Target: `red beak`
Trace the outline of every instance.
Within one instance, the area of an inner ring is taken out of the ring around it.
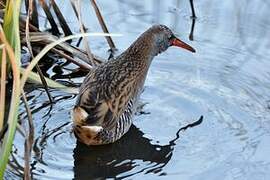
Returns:
[[[173,38],[171,42],[171,45],[174,46],[180,47],[190,51],[194,53],[196,52],[194,48],[193,48],[189,45],[177,38]]]

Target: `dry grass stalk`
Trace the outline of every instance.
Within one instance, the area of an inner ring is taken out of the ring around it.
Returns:
[[[19,23],[20,27],[20,33],[22,38],[22,34],[26,33],[25,32],[26,26],[26,22],[24,18],[20,17]],[[39,29],[30,23],[29,24],[29,31],[32,32],[40,32]]]
[[[60,44],[52,43],[57,41],[59,38],[47,33],[41,33],[39,29],[37,6],[36,5],[36,0],[26,0],[26,5],[27,13],[26,20],[20,17],[20,25],[15,29],[20,29],[21,37],[24,37],[24,42],[21,43],[27,46],[34,62],[26,71],[20,80],[20,65],[15,62],[16,57],[8,43],[2,30],[0,35],[1,41],[9,46],[7,47],[0,45],[0,48],[3,48],[2,59],[6,59],[7,54],[11,62],[13,76],[13,80],[12,105],[15,113],[12,115],[10,110],[8,122],[3,128],[3,121],[1,120],[4,113],[1,113],[0,118],[0,130],[2,129],[3,136],[8,137],[9,143],[12,143],[14,133],[16,128],[25,138],[25,162],[23,170],[24,172],[24,179],[31,179],[30,163],[31,159],[31,152],[34,139],[34,130],[33,121],[30,108],[28,106],[26,96],[22,89],[28,76],[32,73],[31,70],[35,64],[49,98],[52,101],[45,78],[37,64],[40,58],[49,51],[55,53],[83,69],[87,71],[93,66],[103,62],[104,60],[93,55],[89,46],[89,44],[86,38],[87,35],[76,35],[75,38],[82,37],[85,39],[84,44],[86,51],[81,50],[63,41],[58,41]],[[50,0],[51,4],[62,29],[59,29],[45,0],[38,0],[43,9],[52,28],[52,34],[56,35],[60,35],[60,30],[65,33],[66,36],[73,34],[72,33],[62,14],[54,0]],[[22,93],[22,100],[24,103],[26,109],[28,120],[28,127],[23,130],[21,126],[17,124],[18,100],[20,97],[20,93]],[[5,83],[6,71],[4,71],[6,64],[6,60],[3,60],[1,66],[1,81],[0,104],[5,103]],[[80,25],[80,29],[82,33],[86,32],[86,29],[82,21],[80,1],[75,1],[78,2],[74,11],[78,19]],[[104,32],[108,32],[107,28],[95,1],[91,1],[102,28]],[[32,46],[45,46],[48,50],[38,57],[34,57],[33,51],[34,51]],[[110,37],[106,37],[108,43],[111,49],[115,49],[115,45]],[[3,154],[8,157],[10,151],[5,150]],[[0,18],[4,16],[4,12],[0,10]],[[4,106],[1,106],[0,112],[4,112]],[[67,41],[72,39],[71,37],[64,39]],[[8,127],[11,124],[15,124],[15,126]],[[54,44],[56,45],[47,45],[50,43]],[[10,148],[12,144],[7,144]],[[49,83],[51,81],[47,79]],[[6,163],[7,159],[5,159]]]
[[[71,5],[74,12],[78,20],[78,13],[75,5],[74,0],[70,0]],[[81,42],[83,38],[81,38],[83,37],[79,38],[78,43],[77,41],[76,47],[79,47]],[[86,32],[87,30],[87,29],[83,23],[82,24],[83,28]]]
[[[29,64],[25,70],[25,71],[22,76],[21,81],[21,86],[23,87],[25,84],[29,75],[34,67],[41,59],[45,55],[53,48],[58,45],[62,43],[67,41],[68,40],[77,38],[81,37],[92,36],[119,36],[119,34],[113,34],[95,33],[87,33],[83,34],[78,34],[72,35],[58,39],[58,40],[51,43],[45,46],[34,59],[33,58],[30,64]]]
[[[75,14],[78,14],[77,18],[79,22],[80,28],[81,33],[86,33],[83,23],[82,24],[81,8],[80,0],[75,0],[75,5],[76,11],[77,13]],[[91,65],[94,66],[97,64],[95,63],[93,55],[90,49],[90,47],[87,37],[83,37],[83,41],[85,49],[86,49],[87,55]]]
[[[68,55],[62,51],[57,49],[58,48],[54,48],[51,50],[60,56],[64,58],[68,61],[78,66],[83,70],[88,71],[91,69],[91,66],[89,66],[85,64],[81,63],[77,61],[72,57]]]
[[[51,26],[52,30],[52,34],[56,35],[60,35],[60,32],[56,23],[54,19],[52,13],[51,15],[50,9],[46,3],[45,0],[39,0],[39,2],[42,7],[44,11]]]
[[[32,17],[31,13],[33,12],[33,0],[29,0],[30,7],[29,5],[26,19],[26,25],[25,32],[26,32],[25,34],[27,47],[29,50],[30,54],[33,60],[34,57],[32,49],[31,42],[29,40],[29,22],[31,15]],[[43,85],[46,93],[48,97],[50,102],[53,103],[53,99],[50,93],[49,94],[48,85],[42,72],[38,64],[36,66],[37,71],[39,75]]]
[[[24,158],[25,162],[24,171],[24,178],[25,180],[29,180],[31,179],[30,166],[31,154],[34,138],[34,127],[33,123],[32,114],[30,109],[28,105],[28,104],[24,91],[22,91],[22,99],[25,106],[26,112],[27,112],[28,122],[28,128],[25,129],[25,132],[29,132],[24,134],[28,134],[25,137],[25,147]]]
[[[64,17],[59,8],[55,2],[55,0],[52,0],[50,1],[56,15],[56,17],[57,17],[61,27],[65,35],[65,36],[72,35],[72,31],[70,29]]]
[[[32,5],[32,9],[30,21],[32,25],[33,24],[35,27],[39,28],[39,23],[38,16],[37,5],[36,0],[31,1],[33,2]],[[29,0],[25,0],[27,1]]]
[[[95,0],[90,0],[92,5],[94,9],[99,22],[101,26],[104,33],[109,33],[108,29],[106,25],[99,9],[97,5]],[[116,48],[114,43],[111,37],[109,36],[107,36],[105,37],[108,43],[111,50],[114,51]]]
[[[0,132],[3,128],[4,122],[5,103],[6,86],[6,63],[7,65],[6,58],[6,50],[4,46],[2,48],[2,56],[1,73],[1,80],[0,85],[1,83],[0,92],[0,113],[1,111],[0,116]]]
[[[29,8],[29,3],[32,8],[31,9],[30,23],[36,27],[39,28],[38,14],[37,9],[36,0],[25,0],[25,5],[27,13]]]
[[[59,38],[51,34],[44,32],[30,32],[29,35],[30,41],[33,45],[35,42],[35,46],[39,45],[42,46],[49,44],[58,40]],[[83,61],[88,64],[89,64],[90,66],[88,57],[86,53],[86,52],[71,45],[67,43],[62,43],[53,48],[54,49],[58,49],[58,50],[66,52],[66,54],[71,54],[75,57],[77,57],[81,60],[78,61],[79,64],[79,61]],[[99,64],[105,61],[105,60],[97,56],[93,55],[95,63],[98,64]],[[25,44],[27,39],[23,38],[22,41],[23,44]]]
[[[8,56],[12,71],[13,79],[12,94],[10,102],[10,106],[7,121],[7,130],[4,136],[3,143],[1,149],[1,161],[2,161],[0,165],[0,180],[3,176],[4,170],[8,161],[8,158],[11,152],[11,149],[13,140],[15,133],[18,117],[19,102],[20,94],[20,76],[18,64],[17,59],[16,53],[18,53],[19,52],[14,53],[13,49],[8,42],[4,33],[4,32],[1,25],[0,28],[0,38],[2,43],[5,44],[5,48]]]

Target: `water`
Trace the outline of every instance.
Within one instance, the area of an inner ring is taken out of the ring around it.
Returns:
[[[190,18],[191,13],[188,1],[124,1],[120,0],[109,3],[104,0],[97,1],[111,32],[121,33],[125,36],[114,39],[120,53],[126,48],[145,30],[152,24],[157,23],[165,24],[171,27],[181,39],[189,43],[197,50],[196,55],[176,48],[171,48],[166,52],[155,58],[150,69],[141,101],[148,103],[143,110],[148,113],[135,117],[134,124],[127,135],[117,142],[111,145],[89,148],[77,142],[70,130],[70,111],[75,101],[74,96],[57,91],[51,92],[57,101],[52,108],[46,104],[47,100],[45,92],[41,89],[37,89],[27,94],[35,123],[35,141],[31,164],[31,171],[35,179],[88,179],[100,177],[104,178],[151,179],[186,179],[197,180],[201,179],[252,180],[270,179],[270,148],[269,144],[270,132],[270,63],[269,58],[270,38],[270,24],[269,13],[270,3],[262,0],[251,1],[245,0],[235,1],[231,0],[223,1],[214,0],[194,1],[197,18],[194,27],[194,41],[188,40],[192,22]],[[12,162],[5,175],[5,179],[20,179],[23,165],[23,138],[17,133],[14,144]],[[84,20],[91,30],[100,30],[97,20],[93,15],[88,1],[83,1],[83,12],[87,12]],[[107,46],[103,38],[90,38],[91,47],[95,53],[103,57],[108,57]],[[203,114],[205,119],[200,125],[180,132],[178,139],[176,132],[182,127],[197,120]],[[79,32],[75,17],[69,15],[69,24],[74,24],[74,31]],[[65,13],[70,13],[70,5],[62,3],[62,8]],[[25,110],[21,104],[21,118],[25,120]],[[77,82],[83,79],[72,79]]]

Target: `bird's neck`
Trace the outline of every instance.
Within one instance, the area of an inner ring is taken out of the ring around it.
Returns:
[[[127,80],[128,78],[128,84],[132,86],[134,92],[132,96],[138,94],[142,88],[144,84],[145,79],[147,75],[148,70],[153,59],[155,55],[152,53],[152,49],[153,49],[152,45],[146,38],[142,38],[140,37],[125,51],[117,58],[117,63],[119,63],[118,68],[119,71],[123,72],[124,75]]]
[[[136,66],[141,66],[141,68],[143,68],[142,65],[143,66],[148,69],[153,59],[157,54],[154,49],[152,42],[152,37],[148,35],[146,38],[146,35],[148,34],[142,34],[123,54],[123,56],[126,56],[122,59],[132,64]]]

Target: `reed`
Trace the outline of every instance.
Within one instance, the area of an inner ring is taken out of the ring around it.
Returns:
[[[6,167],[11,150],[17,124],[18,117],[18,113],[20,97],[20,72],[19,68],[20,66],[21,48],[19,32],[19,17],[21,2],[20,0],[7,0],[6,3],[4,19],[3,26],[0,27],[0,36],[1,42],[3,46],[1,53],[2,53],[0,62],[2,66],[4,71],[5,66],[7,66],[7,73],[3,73],[1,77],[1,90],[5,84],[4,79],[8,79],[6,75],[12,72],[12,84],[13,82],[9,111],[7,119],[7,130],[3,139],[1,146],[0,159],[1,159],[0,168],[0,179],[3,179],[4,171]],[[0,120],[0,124],[4,124],[5,117],[2,115]],[[5,97],[1,96],[1,102],[6,102],[5,101]],[[6,91],[0,93],[6,93]],[[3,103],[2,106],[6,103]],[[2,107],[0,109],[4,109]]]
[[[1,161],[0,168],[0,179],[4,178],[3,177],[4,171],[10,154],[13,141],[17,124],[18,116],[18,112],[20,97],[20,73],[18,63],[17,64],[18,59],[16,59],[15,53],[13,49],[6,39],[2,26],[0,29],[0,37],[1,41],[5,46],[5,50],[3,50],[3,54],[7,52],[8,61],[9,61],[11,67],[13,83],[12,89],[12,93],[10,103],[9,111],[7,119],[7,126],[8,128],[3,139],[3,141],[1,147],[0,157]],[[4,121],[5,117],[3,117],[0,121]],[[7,62],[7,60],[5,59],[1,61]],[[3,59],[6,56],[2,56]],[[1,79],[3,78],[5,77],[1,77]],[[18,58],[21,56],[17,57]]]
[[[106,37],[107,41],[111,48],[116,48],[110,36],[119,36],[119,34],[109,34],[104,21],[100,21],[102,27],[105,33],[87,33],[81,18],[80,5],[76,6],[74,12],[78,17],[82,33],[78,34],[73,34],[59,8],[54,0],[50,1],[52,6],[51,6],[57,16],[57,20],[52,16],[50,6],[48,6],[47,1],[41,0],[25,0],[27,14],[26,18],[20,16],[20,9],[22,2],[21,0],[7,0],[5,4],[0,0],[0,8],[5,8],[4,13],[0,14],[0,19],[4,22],[0,26],[0,73],[1,77],[0,82],[0,112],[4,112],[7,108],[7,113],[0,113],[0,179],[3,179],[5,170],[11,153],[14,137],[16,130],[25,137],[25,150],[24,179],[31,179],[31,172],[29,164],[31,161],[31,150],[34,137],[34,128],[31,110],[28,106],[26,97],[24,91],[24,87],[27,82],[42,84],[50,99],[49,88],[55,88],[69,93],[76,94],[79,89],[72,87],[68,87],[44,76],[40,70],[38,64],[43,57],[48,55],[48,52],[55,54],[63,58],[68,62],[76,65],[78,69],[87,72],[94,65],[102,63],[104,60],[95,56],[90,50],[89,43],[85,44],[86,50],[80,49],[71,45],[72,40],[92,36],[97,36]],[[52,28],[52,33],[39,31],[38,13],[37,9],[38,3],[43,9]],[[28,128],[24,128],[18,124],[18,118],[19,104],[21,101],[24,103],[28,118]],[[25,68],[21,67],[21,46],[27,47],[32,57],[29,65]],[[99,19],[103,19],[95,2],[93,5]],[[12,83],[11,94],[7,87],[7,82]],[[36,67],[38,73],[31,70]],[[56,20],[59,22],[60,26],[58,27]],[[61,36],[62,31],[66,37]],[[7,106],[7,101],[11,104]],[[92,58],[89,62],[89,56]],[[8,100],[6,97],[10,97]]]
[[[1,159],[3,159],[1,166],[0,172],[1,174],[0,179],[3,175],[4,171],[10,152],[16,128],[18,116],[18,108],[20,99],[20,95],[26,82],[29,77],[33,80],[38,81],[37,75],[31,71],[36,64],[40,61],[43,56],[53,48],[61,43],[71,39],[82,37],[93,36],[120,36],[117,34],[95,33],[88,33],[72,35],[62,38],[50,44],[45,47],[41,51],[31,62],[25,70],[21,69],[22,76],[20,79],[20,71],[19,66],[16,65],[15,60],[15,56],[11,48],[8,43],[5,39],[4,33],[1,31],[0,37],[7,47],[8,54],[11,59],[12,65],[13,76],[14,82],[11,103],[10,108],[10,112],[8,116],[8,127],[7,138],[4,138],[3,149],[1,152]],[[50,80],[48,84],[52,87],[64,89],[68,92],[76,93],[77,91],[75,90],[60,84],[54,81]]]

